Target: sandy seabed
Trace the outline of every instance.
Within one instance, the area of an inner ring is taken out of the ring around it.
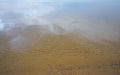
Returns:
[[[30,48],[27,49],[21,52],[17,52],[11,51],[8,49],[7,49],[3,52],[0,53],[0,75],[120,75],[120,50],[119,44],[115,44],[111,42],[107,41],[109,45],[102,44],[96,43],[92,41],[85,39],[86,38],[79,39],[76,41],[72,35],[48,35],[43,37],[39,40],[37,39],[35,40],[38,40],[38,43]]]

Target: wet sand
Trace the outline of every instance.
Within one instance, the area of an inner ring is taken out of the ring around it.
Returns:
[[[38,43],[25,50],[21,52],[15,52],[8,49],[0,53],[0,75],[120,75],[120,49],[119,44],[114,44],[112,43],[108,45],[96,43],[92,41],[85,39],[86,38],[78,39],[77,42],[75,37],[71,35],[47,35],[39,39],[38,37]]]

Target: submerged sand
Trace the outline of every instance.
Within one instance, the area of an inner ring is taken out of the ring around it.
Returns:
[[[111,42],[107,43],[110,45],[101,44],[94,42],[84,38],[78,39],[77,42],[75,37],[71,35],[47,35],[39,39],[38,37],[38,43],[25,50],[21,52],[15,52],[8,49],[7,49],[3,52],[0,53],[0,75],[120,75],[120,49],[119,44],[109,43]]]

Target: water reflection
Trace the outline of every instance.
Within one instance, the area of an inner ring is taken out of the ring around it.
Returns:
[[[1,50],[3,50],[3,48],[7,49],[19,51],[20,50],[25,50],[30,48],[38,43],[38,40],[41,40],[41,37],[45,37],[44,36],[49,34],[56,35],[66,35],[73,34],[76,38],[77,41],[79,41],[78,37],[79,38],[85,38],[92,41],[99,43],[104,42],[114,43],[115,44],[111,46],[113,47],[119,44],[120,40],[120,22],[120,18],[119,14],[120,10],[118,8],[120,5],[117,1],[113,2],[106,1],[108,2],[62,2],[61,3],[57,2],[28,2],[27,1],[28,5],[25,5],[26,1],[25,3],[17,2],[15,3],[17,4],[13,4],[10,2],[2,2],[2,4],[0,8],[1,13],[0,14],[0,38]],[[4,6],[7,5],[6,7]]]

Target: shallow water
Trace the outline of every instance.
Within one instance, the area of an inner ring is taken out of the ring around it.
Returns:
[[[120,11],[118,8],[120,5],[118,0],[118,2],[115,0],[115,2],[111,0],[112,1],[100,2],[26,2],[15,2],[15,4],[10,3],[12,2],[6,1],[2,1],[2,5],[0,2],[0,59],[0,75],[119,75],[120,73],[120,21],[120,17],[119,13]]]
[[[119,46],[115,51],[115,48],[111,48],[110,46],[105,46],[85,39],[79,39],[80,43],[79,43],[74,40],[74,36],[71,38],[70,39],[71,35],[47,35],[43,37],[42,37],[40,41],[38,41],[35,45],[28,48],[24,51],[20,52],[11,51],[8,49],[0,53],[0,74],[3,75],[41,75],[39,74],[46,75],[81,75],[79,74],[88,75],[95,75],[93,74],[102,75],[119,75],[120,73],[120,53]],[[40,39],[35,39],[38,40]]]

